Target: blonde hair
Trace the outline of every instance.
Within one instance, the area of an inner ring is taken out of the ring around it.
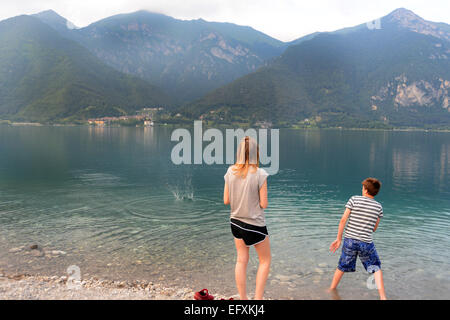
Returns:
[[[242,178],[246,178],[249,168],[252,168],[253,172],[259,167],[259,147],[255,139],[248,136],[245,136],[241,141],[238,147],[236,159],[236,163],[232,169],[234,174]]]

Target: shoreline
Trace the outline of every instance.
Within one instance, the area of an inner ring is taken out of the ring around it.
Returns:
[[[161,283],[157,283],[150,281],[139,280],[129,281],[122,281],[101,279],[94,277],[86,279],[82,279],[78,282],[73,282],[66,276],[46,276],[26,274],[6,274],[0,270],[0,300],[194,300],[194,296],[195,290],[184,288],[168,287]],[[214,300],[227,299],[231,298],[212,292]],[[238,299],[238,296],[233,296],[234,300]]]
[[[371,128],[349,127],[298,127],[292,126],[294,127],[266,128],[270,129],[303,130],[308,131],[329,130],[350,131],[372,131],[405,132],[432,132],[449,133],[450,129],[431,129],[411,127],[410,128],[406,127],[380,128]],[[12,122],[2,125],[16,127],[22,126],[37,127],[92,127],[97,128],[98,126],[86,124],[66,123],[68,124],[50,123],[46,124],[29,122]],[[146,126],[107,125],[109,126],[101,126],[98,128],[146,128]],[[178,124],[162,123],[155,123],[152,127],[172,127],[176,128],[185,127]],[[224,128],[228,125],[218,124],[210,125],[206,124],[202,124],[206,128]],[[186,127],[193,127],[193,123]]]

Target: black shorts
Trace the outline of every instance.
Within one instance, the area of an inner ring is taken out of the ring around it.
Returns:
[[[268,235],[267,226],[262,227],[248,224],[236,219],[230,219],[231,230],[234,237],[238,239],[243,239],[246,245],[247,246],[251,246],[259,243],[265,240]]]

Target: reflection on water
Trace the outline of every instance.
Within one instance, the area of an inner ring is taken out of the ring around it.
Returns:
[[[394,149],[393,152],[393,173],[392,175],[394,188],[401,190],[406,184],[412,185],[412,187],[418,178],[420,166],[419,167],[420,156],[419,152],[404,152],[404,150]]]
[[[170,161],[170,129],[165,127],[139,128],[57,127],[0,127],[0,269],[63,275],[68,265],[79,265],[83,276],[96,275],[109,278],[157,279],[198,289],[205,287],[231,295],[235,293],[233,268],[235,252],[228,223],[229,210],[222,203],[223,177],[227,166],[175,166]],[[450,191],[447,187],[450,174],[450,133],[367,131],[310,131],[280,130],[280,172],[269,178],[269,207],[266,212],[273,253],[273,265],[267,286],[267,296],[277,298],[334,298],[326,292],[339,256],[328,253],[329,244],[334,240],[345,203],[350,196],[361,192],[361,181],[368,176],[378,177],[383,183],[382,191],[377,197],[384,207],[385,217],[374,237],[382,261],[388,295],[393,298],[450,298],[447,287],[450,283],[449,264]],[[341,298],[377,298],[377,293],[364,286],[368,276],[358,263],[356,274],[345,276],[339,292]],[[8,252],[13,248],[36,242],[48,250],[62,250],[68,254],[56,257],[36,257],[21,253]],[[256,273],[257,259],[253,250],[249,267],[251,291]]]
[[[442,144],[441,146],[440,161],[439,183],[439,190],[443,192],[444,188],[448,182],[448,177],[450,170],[450,144]]]

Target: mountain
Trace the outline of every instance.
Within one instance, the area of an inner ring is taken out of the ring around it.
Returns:
[[[138,78],[121,73],[106,65],[78,43],[63,37],[56,31],[35,17],[23,15],[5,20],[0,22],[0,118],[33,121],[53,121],[63,119],[80,119],[97,116],[110,115],[118,115],[130,112],[146,106],[160,106],[168,103],[169,99],[161,90]]]
[[[32,15],[53,28],[59,32],[63,35],[67,36],[70,34],[70,30],[77,29],[79,29],[73,23],[59,15],[54,11],[52,10],[48,10]]]
[[[209,93],[202,98],[182,108],[179,112],[188,117],[210,119],[223,122],[244,120],[291,124],[315,123],[320,126],[415,126],[450,126],[450,56],[449,25],[426,21],[407,9],[398,9],[379,20],[380,28],[369,27],[365,24],[329,33],[319,33],[289,48],[269,65]]]
[[[311,34],[306,35],[295,40],[291,41],[287,43],[287,46],[290,46],[299,44],[304,41],[309,40],[322,33],[320,32],[315,32]]]
[[[86,27],[77,29],[69,29],[64,26],[66,19],[61,17],[55,18],[56,12],[37,14],[41,20],[58,30],[62,35],[78,42],[107,64],[119,71],[140,77],[162,88],[181,104],[200,97],[208,92],[257,69],[267,60],[280,55],[287,48],[286,44],[251,28],[228,23],[208,22],[204,20],[180,20],[160,14],[142,11],[132,13],[116,15],[94,23]]]

